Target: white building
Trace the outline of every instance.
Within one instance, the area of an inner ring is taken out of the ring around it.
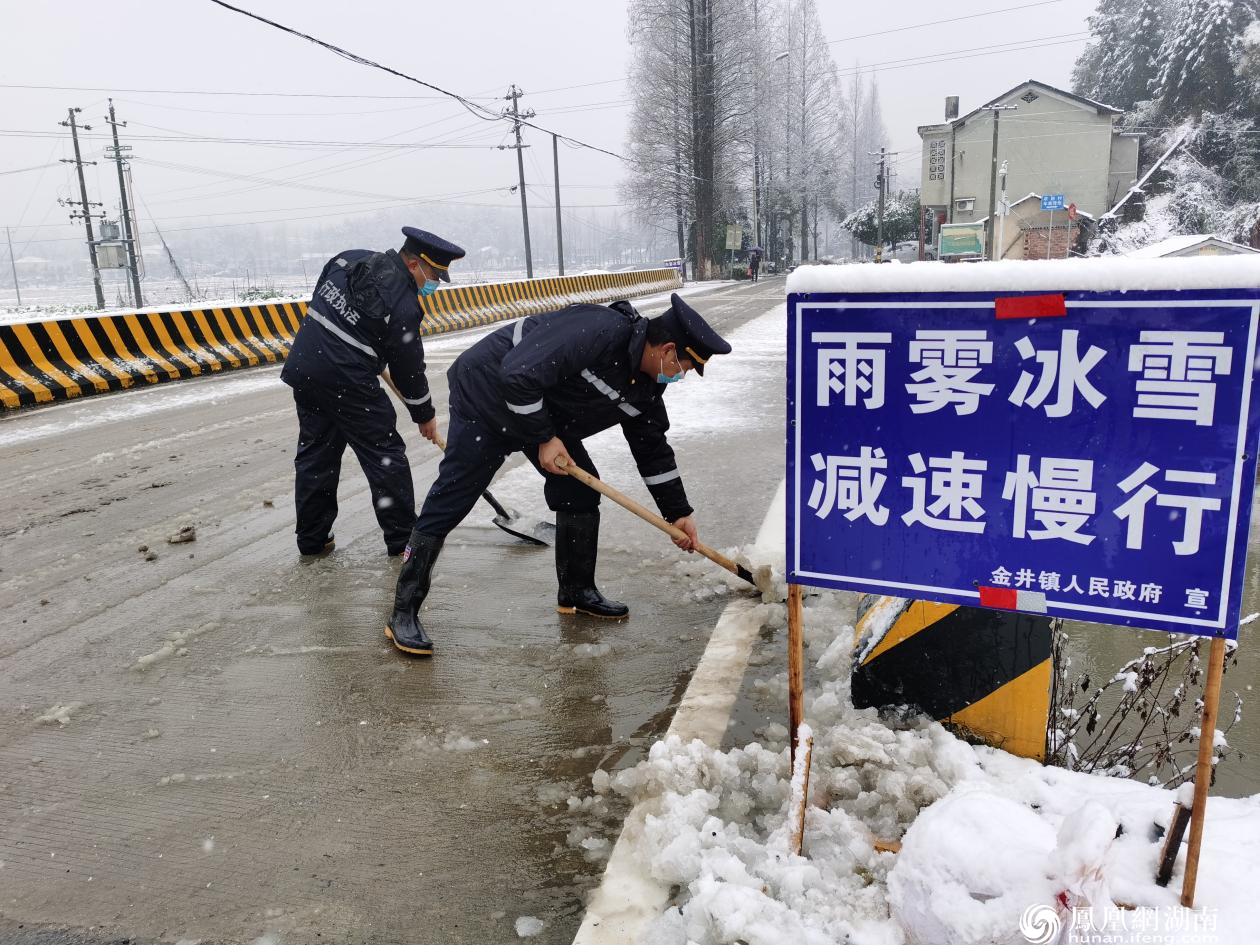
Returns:
[[[1006,192],[1011,199],[1029,194],[1060,195],[1085,219],[1101,217],[1137,181],[1139,136],[1120,131],[1114,126],[1122,111],[1031,79],[961,117],[948,117],[945,123],[918,127],[922,142],[921,202],[930,215],[929,245],[934,245],[940,224],[987,221],[991,204],[1001,196],[993,188],[994,106],[1008,106],[998,116],[997,163],[1008,165]],[[1051,226],[1054,221],[1025,215],[1025,223],[1008,219],[1000,258],[1024,258],[1024,246],[1047,245],[1045,236],[1029,240],[1027,230]],[[1067,227],[1066,213],[1059,212],[1058,226]]]

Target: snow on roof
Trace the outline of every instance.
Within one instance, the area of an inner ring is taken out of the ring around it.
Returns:
[[[1236,248],[1239,254],[1253,254],[1257,251],[1247,246],[1221,238],[1213,234],[1191,234],[1174,236],[1153,244],[1126,253],[1126,257],[1144,259],[1166,257],[1202,244],[1213,243],[1226,247]]]
[[[1029,192],[1026,196],[1011,202],[1011,206],[1014,207],[1027,201],[1035,198],[1039,204],[1043,195],[1033,192]],[[1077,215],[1092,220],[1096,218],[1091,214],[1078,208],[1076,211]]]
[[[907,264],[836,266],[803,266],[788,276],[787,291],[794,293],[845,293],[1089,291],[1163,290],[1260,287],[1260,256],[1242,255],[1217,257],[1138,259],[1119,257],[1045,261],[1011,261],[953,264],[938,262],[919,262]]]
[[[1026,86],[1033,86],[1087,107],[1117,115],[1123,114],[1123,110],[1108,105],[1034,79],[1028,79],[990,100],[980,107],[969,112],[952,123],[961,125],[990,106],[1002,101]]]

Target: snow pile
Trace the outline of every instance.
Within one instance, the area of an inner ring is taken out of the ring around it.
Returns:
[[[515,930],[518,937],[525,938],[537,936],[545,928],[545,923],[533,916],[521,916],[516,919],[515,924]]]
[[[83,707],[85,703],[77,702],[71,702],[64,704],[56,704],[36,718],[37,723],[44,724],[57,724],[64,727],[70,723],[74,713]]]
[[[1177,794],[1138,783],[1074,773],[964,743],[930,720],[853,709],[849,696],[852,596],[826,592],[805,600],[806,654],[821,654],[807,669],[806,718],[815,735],[803,858],[790,853],[792,812],[790,775],[782,725],[762,730],[774,744],[754,743],[724,751],[670,737],[653,746],[646,761],[612,776],[598,771],[592,781],[597,794],[618,793],[650,812],[639,822],[627,821],[627,838],[655,881],[678,892],[638,940],[641,945],[820,945],[851,940],[869,945],[954,945],[1026,943],[1039,922],[1057,921],[1064,929],[1082,913],[1119,941],[1150,941],[1140,936],[1159,929],[1168,942],[1203,941],[1204,925],[1193,926],[1177,908],[1184,852],[1168,889],[1153,882],[1162,830],[1169,822]],[[1221,943],[1252,943],[1260,937],[1260,921],[1251,910],[1255,877],[1260,876],[1260,802],[1260,796],[1243,800],[1212,798],[1196,903],[1209,911],[1213,932]],[[761,682],[760,689],[786,702],[786,672]],[[767,624],[782,627],[783,604],[761,604]],[[877,851],[876,841],[902,842],[900,853]]]

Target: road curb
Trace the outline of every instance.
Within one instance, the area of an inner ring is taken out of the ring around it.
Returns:
[[[740,598],[729,603],[721,614],[665,737],[676,737],[688,742],[698,739],[710,747],[719,748],[740,689],[751,652],[761,626],[759,599]],[[652,877],[637,844],[648,818],[659,813],[659,798],[636,805],[627,817],[608,862],[600,885],[592,894],[583,920],[572,945],[625,945],[636,941],[646,925],[663,911],[669,899],[669,887]],[[786,481],[781,481],[761,526],[756,543],[758,548],[782,547]]]

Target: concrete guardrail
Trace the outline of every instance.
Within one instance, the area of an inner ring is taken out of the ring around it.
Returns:
[[[110,314],[91,314],[45,321],[0,324],[0,407],[11,409],[256,365],[280,363],[285,357],[306,311],[306,301],[296,301],[181,309],[152,309]],[[673,290],[682,285],[677,272],[671,268],[590,275],[547,278],[478,285],[444,287],[421,303],[426,313],[421,334],[429,336],[476,327],[579,303],[601,303]]]

